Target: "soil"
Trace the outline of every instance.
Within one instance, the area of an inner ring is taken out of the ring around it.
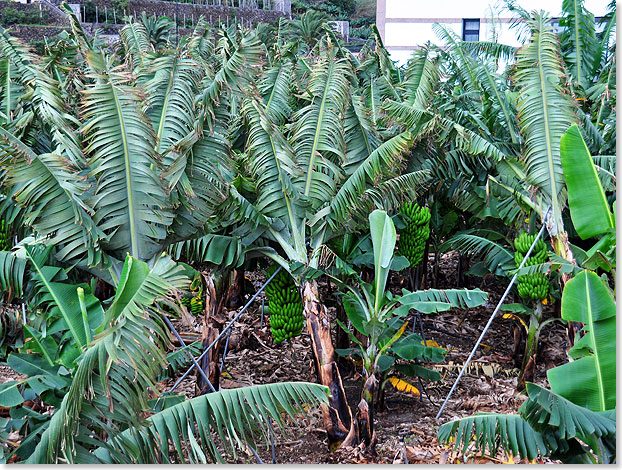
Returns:
[[[20,380],[26,377],[15,372],[11,367],[4,365],[0,365],[0,384],[2,384],[14,380]]]
[[[419,398],[386,385],[386,411],[376,414],[377,456],[366,455],[360,448],[330,451],[319,410],[312,410],[283,436],[276,436],[274,450],[276,463],[486,463],[519,462],[501,451],[492,459],[470,451],[463,455],[437,442],[436,435],[439,426],[451,420],[481,412],[516,413],[525,398],[516,389],[518,371],[513,354],[513,320],[497,316],[439,419],[435,417],[483,328],[492,313],[506,286],[493,279],[485,280],[465,275],[465,288],[479,287],[490,294],[486,305],[466,311],[455,310],[426,316],[423,320],[426,340],[433,340],[448,350],[445,361],[438,364],[426,364],[440,372],[443,378],[440,382],[411,383],[424,391]],[[315,382],[309,337],[305,334],[295,338],[288,344],[273,345],[267,318],[261,319],[261,294],[234,326],[220,384],[221,388],[231,388],[285,381],[304,381]],[[546,370],[565,361],[566,335],[564,327],[558,322],[551,322],[542,333],[535,382],[547,387]],[[456,288],[457,254],[450,253],[441,256],[438,288]],[[353,366],[342,374],[350,406],[356,405],[360,398],[361,370]],[[406,273],[392,273],[391,290],[397,293],[409,282]],[[195,375],[191,374],[176,390],[193,398],[195,390]],[[188,341],[198,332],[198,325],[177,322],[177,326]],[[246,274],[257,290],[266,278],[261,271]],[[265,444],[256,450],[263,462],[272,462],[271,448]],[[327,283],[320,283],[320,295],[330,306],[331,295]],[[171,379],[162,385],[167,391],[177,379]],[[554,316],[553,306],[549,305],[544,316]],[[335,307],[329,307],[329,314],[335,316]],[[556,463],[543,458],[537,463]],[[238,311],[227,312],[231,319]],[[253,462],[255,458],[250,455],[246,461]],[[428,267],[431,272],[432,255]]]
[[[438,364],[426,364],[442,373],[442,380],[438,382],[411,383],[423,392],[417,397],[386,385],[386,410],[375,415],[377,439],[377,456],[370,456],[359,448],[330,451],[319,409],[311,409],[282,435],[276,434],[273,459],[277,463],[488,463],[517,462],[501,451],[493,458],[482,456],[470,450],[464,455],[438,443],[436,435],[439,426],[451,420],[481,412],[516,413],[525,398],[516,389],[518,371],[514,357],[513,320],[497,316],[439,419],[435,417],[483,328],[492,313],[506,286],[494,278],[487,279],[465,276],[464,288],[478,287],[490,294],[486,305],[466,311],[457,309],[439,314],[425,315],[423,321],[426,340],[433,341],[448,351],[445,360]],[[262,293],[232,328],[220,384],[221,389],[287,381],[315,382],[309,336],[304,334],[278,346],[273,343],[269,329],[269,318],[261,318]],[[535,382],[547,387],[546,370],[565,362],[566,332],[560,322],[551,322],[542,333]],[[360,398],[362,367],[350,364],[341,372],[350,406],[355,406]],[[441,257],[438,288],[456,288],[457,254],[449,253]],[[194,316],[188,315],[184,319],[172,320],[185,342],[200,338],[201,325]],[[191,373],[175,390],[190,398],[195,396],[196,373]],[[335,316],[335,299],[326,282],[320,282],[320,295],[328,307],[329,315]],[[390,288],[395,294],[408,285],[407,272],[391,273]],[[23,378],[8,366],[0,365],[0,383]],[[272,447],[261,444],[256,450],[263,462],[272,462]],[[266,281],[262,271],[246,273],[256,290]],[[176,377],[161,383],[162,390],[169,390],[185,370],[179,370]],[[257,462],[250,452],[245,458],[240,456],[239,462]],[[555,316],[553,305],[548,305],[544,316]],[[226,312],[230,320],[238,313],[238,309]],[[555,463],[548,459],[541,459],[538,463]],[[511,296],[506,302],[518,301]],[[428,265],[431,272],[432,256]]]

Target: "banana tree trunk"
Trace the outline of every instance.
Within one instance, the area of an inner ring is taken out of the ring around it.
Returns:
[[[234,309],[239,307],[243,304],[244,284],[244,267],[241,267],[234,270],[231,274],[231,281],[227,291],[226,300],[225,304],[228,309]]]
[[[379,413],[385,411],[386,405],[385,406],[386,384],[388,376],[388,372],[384,372],[380,373],[380,384],[379,388],[377,392],[377,397],[375,400],[375,411]]]
[[[341,328],[336,328],[336,347],[339,349],[346,349],[350,347],[350,340],[348,334]],[[336,316],[343,324],[347,325],[348,321],[348,318],[344,308],[342,302],[336,302]],[[345,357],[339,357],[338,362],[339,366],[343,369],[345,367],[349,367],[350,363],[346,359]]]
[[[204,275],[205,285],[205,299],[201,341],[203,349],[207,348],[217,338],[225,324],[226,320],[224,313],[224,307],[226,299],[226,294],[229,288],[230,273],[227,269],[227,272],[213,272],[208,275]],[[200,365],[215,390],[219,390],[219,380],[220,376],[219,359],[221,348],[221,343],[219,340],[202,359]],[[211,392],[211,389],[201,374],[197,372],[197,387],[196,394],[200,395]]]
[[[312,347],[318,379],[321,384],[329,388],[330,396],[328,403],[322,406],[324,422],[328,435],[330,447],[335,447],[344,442],[352,443],[355,438],[355,433],[352,427],[352,415],[346,397],[337,363],[331,335],[330,322],[325,306],[319,300],[317,281],[308,281],[303,283],[302,292],[304,307],[304,312],[307,322],[307,327],[312,343]]]
[[[536,363],[539,335],[541,330],[542,314],[542,303],[538,302],[535,310],[530,317],[530,321],[528,333],[525,346],[525,351],[521,368],[518,379],[517,388],[519,390],[524,390],[526,381],[534,381],[536,370]]]
[[[567,232],[564,230],[551,239],[551,242],[556,254],[560,256],[572,264],[577,264],[569,244]],[[579,322],[574,322],[570,321],[567,326],[568,346],[567,352],[574,346],[575,336],[583,327],[583,324]],[[561,284],[562,292],[565,285],[571,278],[570,273],[561,273]]]
[[[364,384],[356,416],[357,427],[360,441],[364,444],[366,451],[375,456],[376,434],[374,424],[374,401],[378,385],[378,381],[375,376],[375,374],[371,374],[367,379]]]

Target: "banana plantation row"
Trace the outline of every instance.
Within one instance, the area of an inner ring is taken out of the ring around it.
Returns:
[[[356,56],[313,12],[252,30],[215,29],[201,19],[191,37],[156,39],[140,21],[125,25],[116,45],[86,33],[65,3],[72,29],[38,56],[6,30],[0,32],[0,360],[22,377],[0,384],[0,459],[33,463],[140,463],[234,461],[241,450],[270,440],[272,422],[283,428],[312,405],[320,405],[330,448],[358,446],[373,457],[377,441],[374,420],[389,382],[404,390],[415,380],[440,380],[430,363],[443,361],[447,350],[427,345],[411,326],[415,316],[485,305],[489,295],[481,289],[437,289],[440,253],[456,250],[472,275],[497,279],[504,287],[516,273],[515,302],[502,307],[526,340],[518,386],[528,397],[516,415],[486,413],[446,423],[439,428],[438,439],[463,451],[471,446],[494,456],[500,448],[522,458],[548,457],[567,462],[615,462],[615,163],[616,131],[615,2],[600,26],[579,0],[564,0],[561,34],[557,35],[546,12],[528,12],[513,5],[525,44],[517,49],[498,43],[461,41],[452,31],[434,26],[445,47],[422,45],[404,68],[392,63],[377,33]],[[223,332],[224,311],[242,306],[244,270],[261,269],[274,279],[265,288],[271,333],[276,348],[304,333],[310,337],[317,383],[291,382],[219,390],[222,339],[201,361],[195,398],[160,392],[156,385],[182,370]],[[540,330],[552,322],[562,322],[568,330],[570,362],[547,370],[549,388],[534,384]],[[202,321],[202,341],[173,351],[165,319],[192,313]],[[337,362],[338,355],[361,359],[359,397],[349,404]],[[339,290],[336,318],[330,313],[317,285],[327,279]],[[388,288],[392,271],[408,272],[408,287],[398,296]],[[546,235],[535,241],[542,224]]]

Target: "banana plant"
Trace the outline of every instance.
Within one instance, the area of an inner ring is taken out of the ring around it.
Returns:
[[[525,142],[523,156],[526,168],[525,177],[528,184],[538,189],[544,197],[544,203],[551,205],[551,217],[547,222],[547,226],[555,252],[564,257],[572,257],[562,219],[564,181],[560,158],[560,144],[561,136],[576,119],[568,96],[563,92],[561,83],[564,67],[560,57],[558,38],[549,23],[549,17],[545,14],[535,13],[531,15],[519,9],[531,32],[531,38],[525,46],[517,52],[516,72],[514,80],[519,89],[517,110],[519,126]],[[547,207],[543,206],[540,209],[543,222]]]
[[[225,36],[216,50],[222,52],[214,70],[208,69],[199,52],[187,48],[198,47],[192,39],[184,51],[153,51],[144,28],[138,22],[127,25],[122,36],[126,61],[122,63],[87,37],[73,13],[67,9],[78,54],[80,114],[73,115],[69,109],[56,121],[63,127],[42,128],[51,136],[52,146],[40,142],[32,137],[37,128],[20,121],[8,123],[0,131],[1,161],[10,162],[6,183],[9,200],[23,208],[25,222],[39,239],[56,246],[57,260],[94,273],[114,286],[118,280],[123,257],[127,252],[145,261],[155,258],[172,243],[203,236],[210,231],[218,231],[230,208],[227,190],[234,175],[228,168],[230,144],[227,140],[227,127],[231,116],[224,86],[234,94],[238,92],[237,84],[245,81],[244,65],[257,62],[261,49],[254,35],[232,37]],[[60,94],[59,82],[51,78],[44,62],[26,53],[19,42],[1,31],[2,49],[14,64],[17,72],[26,77],[34,95],[43,97],[30,112],[30,119],[45,124],[50,120],[51,99]],[[56,103],[56,109],[65,111],[63,104]],[[54,210],[48,203],[55,200]]]
[[[7,382],[0,387],[0,404],[22,411],[34,427],[24,431],[26,436],[7,458],[14,454],[30,463],[149,463],[186,461],[181,441],[192,451],[188,457],[191,463],[222,462],[225,454],[235,459],[238,444],[256,446],[257,439],[269,439],[271,421],[283,429],[287,421],[303,412],[303,407],[327,401],[326,389],[320,385],[301,383],[280,383],[220,392],[186,401],[183,396],[159,396],[160,409],[154,409],[150,396],[157,395],[156,381],[166,372],[170,362],[185,359],[165,355],[169,340],[166,328],[161,321],[157,306],[189,283],[181,267],[167,256],[162,256],[151,266],[130,256],[126,258],[116,293],[107,309],[88,292],[88,287],[64,282],[58,268],[44,263],[50,249],[37,244],[28,248],[31,263],[35,264],[33,280],[38,286],[33,294],[48,314],[40,320],[45,328],[29,337],[30,354],[10,354],[7,364],[28,377],[24,380]],[[38,423],[33,419],[38,413],[28,409],[24,402],[36,396],[54,407],[54,413]],[[51,347],[58,338],[73,343],[79,352],[71,357]],[[75,340],[71,330],[86,326],[79,318],[81,311],[95,325],[88,334],[80,333]],[[71,313],[66,318],[73,328],[57,324],[65,321],[64,311]],[[169,444],[162,445],[163,439],[175,447],[169,452]],[[10,430],[19,420],[8,424]],[[185,425],[179,428],[180,416]]]
[[[394,253],[397,235],[394,223],[384,210],[374,210],[368,217],[373,248],[374,276],[372,283],[368,283],[358,278],[359,287],[339,283],[344,290],[343,301],[347,315],[354,328],[368,339],[367,346],[363,345],[342,322],[337,321],[359,347],[340,351],[341,354],[359,355],[363,360],[364,383],[356,417],[359,436],[349,436],[354,442],[361,441],[372,453],[376,442],[373,411],[376,406],[377,393],[382,391],[389,379],[388,374],[393,370],[411,376],[419,376],[434,380],[440,379],[439,374],[416,364],[397,364],[396,359],[409,361],[418,360],[442,361],[445,353],[443,349],[427,346],[419,335],[406,331],[409,322],[407,317],[412,309],[428,314],[448,310],[454,307],[468,308],[484,304],[488,294],[479,290],[456,290],[444,291],[434,290],[410,292],[405,290],[401,296],[393,296],[387,289],[387,280],[394,261]]]
[[[534,459],[539,456],[549,456],[567,463],[615,463],[616,423],[616,393],[615,340],[616,306],[610,291],[594,272],[584,270],[566,284],[562,297],[562,319],[582,323],[584,336],[576,341],[570,352],[573,361],[547,371],[551,391],[532,383],[527,383],[527,401],[520,407],[518,415],[486,413],[451,421],[442,425],[438,431],[438,440],[443,443],[454,442],[453,448],[464,453],[469,445],[474,444],[477,449],[495,455],[499,448],[522,458]]]
[[[377,130],[361,106],[357,90],[352,83],[356,72],[348,60],[339,56],[340,50],[332,41],[330,35],[325,35],[317,44],[311,57],[299,60],[293,67],[295,71],[303,60],[308,67],[299,82],[292,82],[291,65],[288,58],[274,62],[275,70],[267,74],[259,85],[261,96],[251,95],[241,108],[248,134],[245,150],[249,178],[254,190],[235,194],[241,206],[238,218],[251,221],[263,232],[261,240],[253,250],[272,259],[290,272],[301,288],[308,331],[311,336],[321,382],[335,391],[328,405],[338,412],[331,413],[326,409],[326,422],[332,422],[329,436],[330,442],[341,442],[347,437],[352,421],[336,364],[326,309],[319,296],[317,281],[310,274],[320,272],[323,248],[330,240],[347,232],[356,232],[374,207],[392,208],[397,206],[409,190],[416,194],[425,184],[426,172],[414,172],[398,175],[412,138],[408,132],[400,133],[384,142],[380,141]],[[293,87],[299,87],[303,92],[291,112],[276,103],[294,103]]]
[[[584,0],[563,0],[562,5],[562,14],[559,20],[560,26],[564,26],[559,36],[561,49],[567,69],[571,77],[569,84],[577,98],[577,110],[582,129],[592,151],[603,154],[615,152],[611,141],[611,121],[616,118],[613,106],[615,102],[615,87],[612,82],[615,78],[615,60],[612,46],[613,26],[616,16],[615,3],[608,4],[608,12],[602,19],[598,28],[594,15],[586,9]]]
[[[118,282],[124,255],[128,253],[144,261],[154,260],[165,250],[179,251],[176,244],[188,241],[189,246],[203,246],[215,236],[247,237],[247,231],[233,232],[235,199],[228,196],[235,177],[230,127],[236,113],[233,105],[243,86],[251,84],[254,69],[248,65],[257,64],[262,50],[253,32],[244,35],[233,32],[205,33],[205,22],[179,50],[153,49],[145,26],[141,22],[126,24],[121,34],[122,55],[111,54],[87,36],[71,10],[65,5],[72,29],[73,46],[76,54],[75,67],[63,70],[30,56],[14,38],[2,36],[3,46],[16,71],[42,77],[27,84],[49,99],[46,89],[61,93],[61,83],[71,82],[79,98],[74,107],[65,110],[72,120],[61,130],[69,136],[61,140],[68,147],[72,140],[79,140],[79,158],[60,145],[52,146],[39,143],[37,124],[48,116],[46,102],[29,111],[35,124],[31,129],[20,122],[10,123],[0,128],[0,161],[7,166],[6,189],[9,202],[20,208],[23,221],[38,241],[55,246],[54,255],[62,266],[75,266],[115,286]],[[231,272],[241,261],[236,258],[236,263],[213,267],[209,282],[213,283],[212,302],[206,312],[220,315],[232,279]],[[12,295],[18,296],[23,263],[9,252],[0,255],[0,284]],[[208,363],[203,366],[216,384],[218,367]],[[218,44],[210,49],[202,47],[217,36]],[[190,250],[197,262],[203,261],[198,252]],[[50,72],[59,79],[49,79]]]

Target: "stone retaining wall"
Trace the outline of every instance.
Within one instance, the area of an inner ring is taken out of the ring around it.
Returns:
[[[129,3],[128,13],[133,15],[139,18],[143,10],[147,15],[166,16],[173,18],[176,14],[180,19],[184,17],[189,18],[194,17],[196,21],[202,15],[209,21],[216,23],[236,20],[239,23],[243,21],[244,25],[270,22],[282,17],[288,16],[285,13],[273,10],[238,8],[222,6],[150,0],[130,0]],[[112,8],[112,4],[110,0],[95,0],[100,9],[104,7]]]
[[[129,13],[138,18],[144,10],[147,15],[166,16],[172,18],[177,15],[181,24],[185,15],[188,20],[193,16],[195,23],[202,14],[207,21],[214,23],[235,21],[239,23],[243,22],[244,26],[273,21],[281,17],[289,16],[282,12],[271,10],[236,8],[223,6],[207,5],[151,0],[129,0]],[[69,29],[61,26],[68,25],[67,18],[61,15],[55,10],[44,3],[37,3],[25,4],[0,0],[0,9],[10,6],[19,10],[38,9],[40,4],[48,15],[48,26],[22,25],[13,25],[10,29],[12,34],[29,42],[38,40],[58,34],[62,29]],[[87,32],[91,32],[98,28],[102,28],[106,34],[116,34],[123,25],[97,24],[84,23],[83,27]],[[103,19],[103,7],[113,8],[110,0],[95,0],[100,10],[100,19]],[[192,30],[179,27],[179,31],[182,36],[189,34]]]
[[[49,38],[58,34],[63,30],[69,30],[69,27],[57,26],[53,26],[45,27],[47,26],[24,25],[12,25],[8,30],[11,35],[19,38],[27,42],[40,41],[47,37]]]

